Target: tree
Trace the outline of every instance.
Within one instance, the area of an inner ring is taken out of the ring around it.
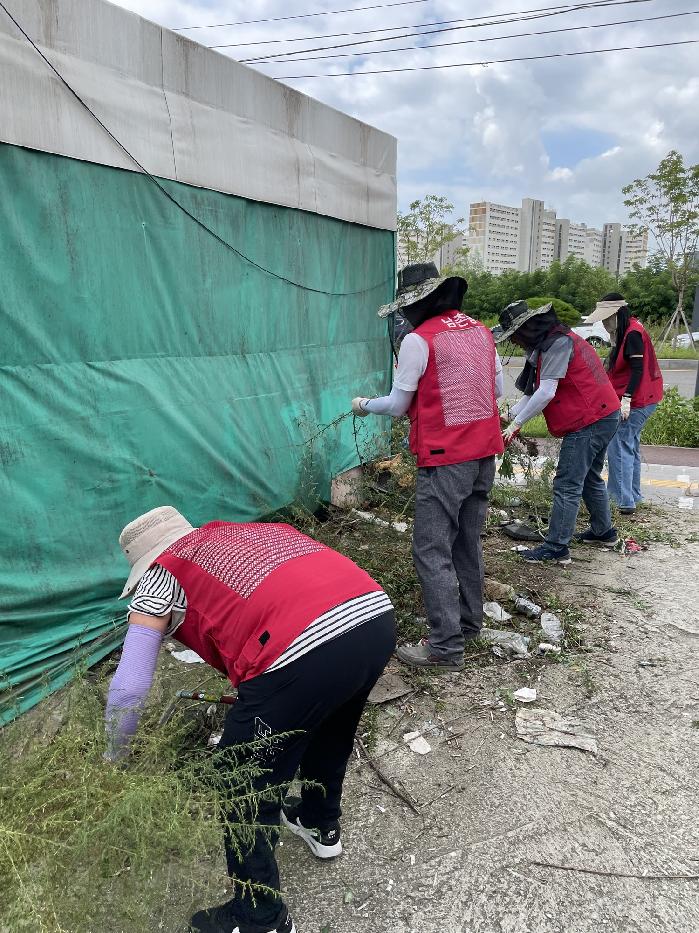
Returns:
[[[445,196],[428,195],[409,204],[409,213],[398,213],[397,226],[399,245],[405,264],[432,261],[435,255],[442,247],[464,232],[459,226],[464,222],[464,218],[452,219],[454,207]]]
[[[603,295],[616,289],[616,283],[611,274],[603,268],[591,266],[581,259],[571,255],[562,263],[557,261],[552,263],[548,271],[547,282],[543,294],[549,294],[570,304],[582,315],[587,315],[593,311],[596,303]]]
[[[676,296],[671,274],[662,256],[656,253],[650,257],[647,267],[643,268],[636,264],[619,282],[619,289],[627,301],[634,315],[651,324],[667,324],[673,316],[676,306]],[[690,314],[693,300],[693,290],[691,286],[699,281],[699,276],[695,270],[688,280],[689,288],[685,291],[684,306],[685,315]]]
[[[648,230],[653,236],[670,272],[676,299],[674,312],[664,334],[663,339],[681,322],[694,343],[684,310],[684,302],[699,241],[699,165],[685,166],[682,155],[673,149],[659,164],[656,170],[644,178],[636,180],[622,189],[633,224],[631,229],[632,235]]]

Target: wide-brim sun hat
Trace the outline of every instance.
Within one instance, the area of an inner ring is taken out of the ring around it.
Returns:
[[[173,507],[162,505],[140,516],[125,526],[119,537],[119,545],[132,568],[119,598],[125,598],[134,590],[141,578],[160,555],[175,542],[196,529]]]
[[[508,339],[525,323],[532,318],[550,312],[553,308],[552,302],[536,308],[530,308],[524,299],[508,304],[499,315],[499,324],[491,330],[496,343],[500,343]]]
[[[595,309],[592,313],[583,319],[583,323],[590,324],[605,320],[615,314],[620,310],[627,307],[627,301],[622,299],[620,300],[604,300],[597,302]]]
[[[440,277],[439,272],[435,263],[411,263],[398,272],[398,286],[395,300],[378,308],[378,317],[384,318],[427,297],[446,281],[446,277]]]

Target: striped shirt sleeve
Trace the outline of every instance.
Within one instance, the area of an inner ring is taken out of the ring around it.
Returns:
[[[182,611],[186,610],[186,599],[183,589],[173,575],[163,567],[156,564],[147,571],[141,579],[129,606],[129,613],[136,612],[157,617],[161,617],[178,610]]]

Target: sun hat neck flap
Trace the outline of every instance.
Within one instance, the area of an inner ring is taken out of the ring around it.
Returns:
[[[141,578],[155,560],[171,545],[195,529],[173,506],[163,506],[154,509],[140,516],[125,526],[119,537],[119,544],[131,567],[127,581],[119,598],[125,598],[134,590]]]

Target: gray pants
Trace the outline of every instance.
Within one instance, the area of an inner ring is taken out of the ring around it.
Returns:
[[[465,639],[477,637],[483,622],[483,560],[480,536],[486,517],[488,498],[495,476],[495,457],[450,465],[418,468],[413,549],[415,567],[420,580],[430,629],[429,645],[435,655],[450,658],[462,657]]]

